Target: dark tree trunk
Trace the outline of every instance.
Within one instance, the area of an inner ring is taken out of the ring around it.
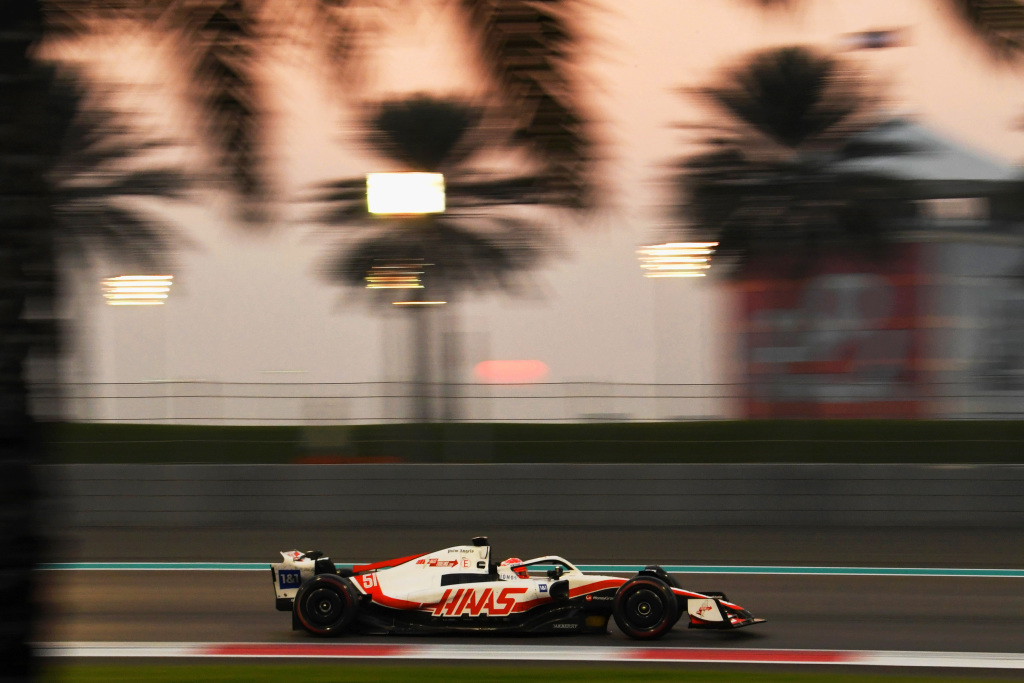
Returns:
[[[460,395],[459,372],[461,351],[460,334],[457,311],[454,307],[453,295],[449,294],[447,298],[448,302],[443,308],[442,359],[443,384],[442,421],[452,424],[461,418],[460,404]]]
[[[33,588],[34,565],[43,549],[38,535],[38,498],[33,476],[41,458],[40,441],[30,414],[26,373],[30,354],[48,354],[54,350],[53,304],[54,272],[51,198],[45,178],[59,147],[65,117],[53,92],[53,71],[32,61],[29,50],[42,34],[40,0],[3,0],[0,4],[0,639],[0,680],[31,680],[36,672],[29,642],[34,637]]]

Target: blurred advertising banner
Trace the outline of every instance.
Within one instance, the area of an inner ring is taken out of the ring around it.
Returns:
[[[824,251],[812,271],[796,273],[790,265],[774,257],[753,262],[739,285],[741,302],[739,328],[746,395],[744,412],[748,418],[835,418],[920,417],[924,413],[920,372],[922,348],[920,248],[910,244],[899,246],[882,261],[848,251]]]
[[[1024,411],[1024,249],[1021,238],[1011,234],[986,240],[931,245],[927,253],[928,269],[934,274],[928,296],[930,350],[933,412],[938,417],[977,418],[1020,418]]]

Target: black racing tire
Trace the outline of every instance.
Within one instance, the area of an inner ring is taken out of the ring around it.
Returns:
[[[680,588],[680,587],[671,575],[660,566],[658,565],[648,565],[637,574],[639,575],[650,575],[660,579],[673,588]]]
[[[650,640],[659,638],[669,631],[678,619],[679,612],[676,598],[668,584],[656,577],[644,575],[635,577],[621,586],[615,597],[613,608],[613,614],[616,624],[621,631],[633,639]]]
[[[676,604],[676,615],[669,624],[668,631],[675,627],[676,623],[680,620],[681,617],[687,614],[685,599],[681,599],[673,594]]]
[[[358,593],[347,579],[332,574],[319,574],[308,580],[300,586],[296,594],[293,608],[297,621],[306,631],[317,636],[328,637],[341,635],[351,626],[357,616],[359,605]]]
[[[656,565],[649,565],[637,575],[646,575],[653,576],[662,580],[672,588],[681,588],[673,577],[660,566]],[[677,613],[669,628],[670,631],[683,615],[687,613],[679,598],[676,598],[677,606]]]

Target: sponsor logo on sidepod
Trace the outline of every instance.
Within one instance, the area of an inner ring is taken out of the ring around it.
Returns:
[[[487,615],[492,616],[502,616],[510,614],[516,602],[516,596],[527,592],[526,586],[516,588],[505,588],[496,593],[493,589],[489,588],[483,590],[469,589],[447,589],[440,600],[434,607],[432,614],[436,616],[461,616],[465,614],[471,616]]]
[[[422,565],[426,567],[455,567],[459,565],[459,561],[457,559],[447,560],[440,560],[437,558],[430,558],[429,560],[421,559],[417,560],[416,565]]]

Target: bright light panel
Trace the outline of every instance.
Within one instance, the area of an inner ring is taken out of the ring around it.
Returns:
[[[443,174],[425,173],[369,173],[367,177],[367,203],[369,212],[375,214],[401,214],[408,215],[438,213],[445,211],[445,188]]]
[[[434,301],[400,301],[392,302],[394,304],[392,305],[407,306],[440,305],[447,304],[447,301],[439,300]]]
[[[548,367],[544,362],[537,360],[487,360],[477,364],[474,369],[474,373],[479,380],[486,383],[505,384],[519,384],[537,382],[545,378],[548,373]]]
[[[424,263],[414,263],[390,265],[386,266],[374,265],[365,277],[367,289],[422,289],[423,287],[420,277],[423,273]]]
[[[174,278],[170,275],[123,275],[102,280],[103,295],[109,305],[162,305],[168,297]]]
[[[643,247],[637,251],[645,277],[654,278],[677,277],[704,277],[710,266],[711,256],[718,245],[718,242],[697,242],[693,243],[668,243]]]

